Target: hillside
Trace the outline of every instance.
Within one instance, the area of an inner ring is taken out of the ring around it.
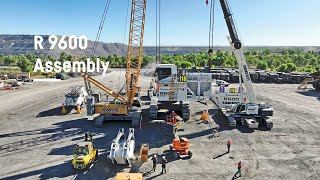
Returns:
[[[49,55],[55,58],[59,57],[62,50],[58,49],[57,46],[51,50],[49,48],[51,44],[48,41],[48,35],[43,36],[44,40],[43,47],[45,48],[42,50],[34,50],[34,35],[0,35],[0,54],[7,55],[22,54],[26,54],[33,53],[37,55],[42,55],[47,56]],[[111,54],[116,54],[121,56],[127,52],[127,46],[119,43],[105,43],[99,42],[96,49],[95,54],[98,56],[106,56]],[[63,51],[76,57],[80,57],[87,56],[91,55],[93,44],[94,46],[94,41],[88,40],[88,48],[84,50],[78,48],[74,50],[69,49],[63,50]]]
[[[161,54],[168,54],[172,55],[176,53],[183,54],[197,53],[206,52],[208,51],[208,46],[162,46],[160,49]],[[245,49],[255,50],[260,51],[262,51],[266,49],[271,49],[272,54],[273,53],[280,53],[282,50],[287,49],[300,49],[305,52],[310,51],[320,52],[320,47],[318,46],[246,46]],[[155,55],[156,47],[150,46],[145,46],[144,49],[145,54],[150,55]],[[212,49],[215,51],[219,50],[226,51],[230,51],[230,47],[226,46],[216,46]]]
[[[0,54],[7,55],[22,54],[26,54],[33,53],[37,55],[51,56],[55,58],[59,57],[62,51],[56,47],[51,50],[49,49],[50,45],[47,35],[43,36],[44,38],[44,50],[34,50],[34,35],[0,35]],[[96,49],[96,56],[106,56],[116,54],[120,56],[124,56],[127,52],[127,45],[119,43],[107,43],[99,42]],[[161,49],[161,54],[174,54],[176,53],[183,54],[206,52],[208,51],[208,46],[162,46]],[[319,53],[320,47],[313,47],[309,46],[305,47],[299,47],[265,46],[250,46],[245,48],[248,49],[262,50],[268,48],[272,50],[272,52],[279,52],[284,49],[292,48],[296,48],[301,49],[304,51],[313,50]],[[88,48],[84,50],[78,49],[73,50],[69,49],[63,51],[76,57],[90,56],[94,42],[89,40],[88,43]],[[152,46],[144,46],[144,54],[149,55],[155,55],[156,48]],[[227,51],[231,49],[226,46],[216,46],[213,50],[223,50]]]

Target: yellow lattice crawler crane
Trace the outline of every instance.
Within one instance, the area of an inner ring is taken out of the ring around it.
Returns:
[[[99,116],[95,118],[95,122],[96,126],[102,126],[103,122],[107,120],[125,120],[132,121],[132,125],[137,125],[141,122],[142,117],[139,94],[140,89],[138,86],[138,80],[139,80],[141,64],[143,56],[142,52],[143,48],[144,26],[145,21],[146,5],[146,0],[132,0],[131,16],[130,23],[130,29],[128,47],[128,53],[126,71],[126,93],[127,97],[121,96],[120,92],[116,92],[90,77],[88,74],[82,74],[83,79],[84,77],[86,87],[89,93],[89,97],[87,99],[87,115],[99,114]],[[104,91],[110,96],[114,97],[114,101],[108,102],[98,102],[92,92],[90,83],[95,85]]]

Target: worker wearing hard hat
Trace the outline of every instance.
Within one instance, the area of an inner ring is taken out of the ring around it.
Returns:
[[[227,153],[231,152],[230,151],[231,142],[230,138],[227,142]]]
[[[153,170],[155,173],[157,163],[158,163],[157,155],[156,154],[152,157],[153,166]]]
[[[162,170],[161,174],[166,173],[166,165],[167,161],[164,155],[162,158]]]
[[[176,117],[176,114],[173,110],[172,113],[170,115],[170,121],[173,122],[174,122],[174,121]]]
[[[237,177],[241,177],[242,161],[241,163],[241,160],[238,164],[238,170],[236,174],[233,176]],[[239,175],[239,176],[236,175],[240,174]]]

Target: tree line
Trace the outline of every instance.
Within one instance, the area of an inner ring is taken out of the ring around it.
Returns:
[[[271,49],[266,49],[261,51],[255,50],[245,50],[245,55],[247,63],[250,68],[264,70],[286,72],[291,72],[295,71],[302,72],[313,72],[320,71],[320,52],[310,51],[304,52],[298,49],[286,49],[276,53],[272,53]],[[32,72],[37,58],[41,58],[42,62],[51,61],[53,62],[58,61],[62,62],[69,61],[86,61],[88,57],[76,58],[69,54],[62,52],[59,58],[55,59],[50,56],[45,57],[32,54],[22,55],[24,54],[14,55],[0,55],[0,65],[10,66],[15,65],[19,67],[24,72]],[[201,53],[181,55],[177,53],[172,55],[166,54],[160,55],[161,63],[168,64],[175,64],[179,67],[184,68],[191,68],[192,66],[201,67],[208,65],[209,57],[207,53],[203,52]],[[237,62],[233,54],[231,52],[218,50],[212,54],[211,58],[212,66],[215,67],[237,67]],[[103,57],[98,57],[103,61],[109,61],[111,67],[118,68],[126,68],[126,57],[122,57],[117,55],[110,55]],[[144,55],[142,61],[142,67],[146,67],[156,61],[156,57],[154,56]],[[94,56],[93,60],[97,58]]]

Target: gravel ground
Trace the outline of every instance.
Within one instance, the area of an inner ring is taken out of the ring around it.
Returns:
[[[147,103],[143,106],[145,113],[142,128],[135,128],[137,151],[142,143],[150,143],[150,156],[156,153],[160,156],[165,155],[168,161],[166,174],[161,174],[161,165],[157,166],[156,172],[146,175],[144,179],[232,179],[237,170],[237,163],[242,160],[243,166],[242,177],[238,179],[318,179],[320,172],[320,93],[312,90],[306,91],[297,91],[298,85],[274,84],[254,84],[256,91],[259,98],[272,104],[274,109],[274,128],[270,131],[262,129],[256,130],[251,130],[244,127],[229,128],[224,118],[217,114],[217,108],[210,102],[191,102],[191,108],[192,118],[181,126],[180,135],[189,139],[191,144],[192,158],[174,159],[172,152],[168,151],[172,138],[172,127],[165,124],[155,124],[149,123],[147,111]],[[3,163],[0,173],[0,179],[47,179],[51,178],[74,179],[112,179],[119,172],[134,172],[141,171],[146,172],[151,170],[151,160],[145,163],[135,162],[131,168],[124,166],[113,166],[105,159],[111,144],[112,139],[116,137],[118,129],[123,127],[127,129],[131,126],[129,122],[108,122],[101,128],[95,128],[91,118],[87,119],[86,112],[79,114],[59,115],[61,103],[64,99],[64,93],[72,86],[84,84],[82,78],[73,78],[68,80],[59,82],[40,82],[11,91],[0,91],[0,159]],[[71,162],[74,145],[82,139],[84,133],[89,131],[95,133],[94,140],[99,151],[99,159],[89,171],[77,171],[72,168]],[[93,77],[114,89],[122,88],[124,77],[124,71],[115,70],[104,76]],[[208,109],[213,118],[213,122],[208,125],[197,120],[204,109]],[[151,78],[142,75],[139,81],[145,93]],[[211,127],[215,127],[219,123],[221,136],[217,138],[212,138]],[[226,144],[228,139],[232,140],[231,151],[228,155]],[[123,82],[118,84],[119,76]]]

